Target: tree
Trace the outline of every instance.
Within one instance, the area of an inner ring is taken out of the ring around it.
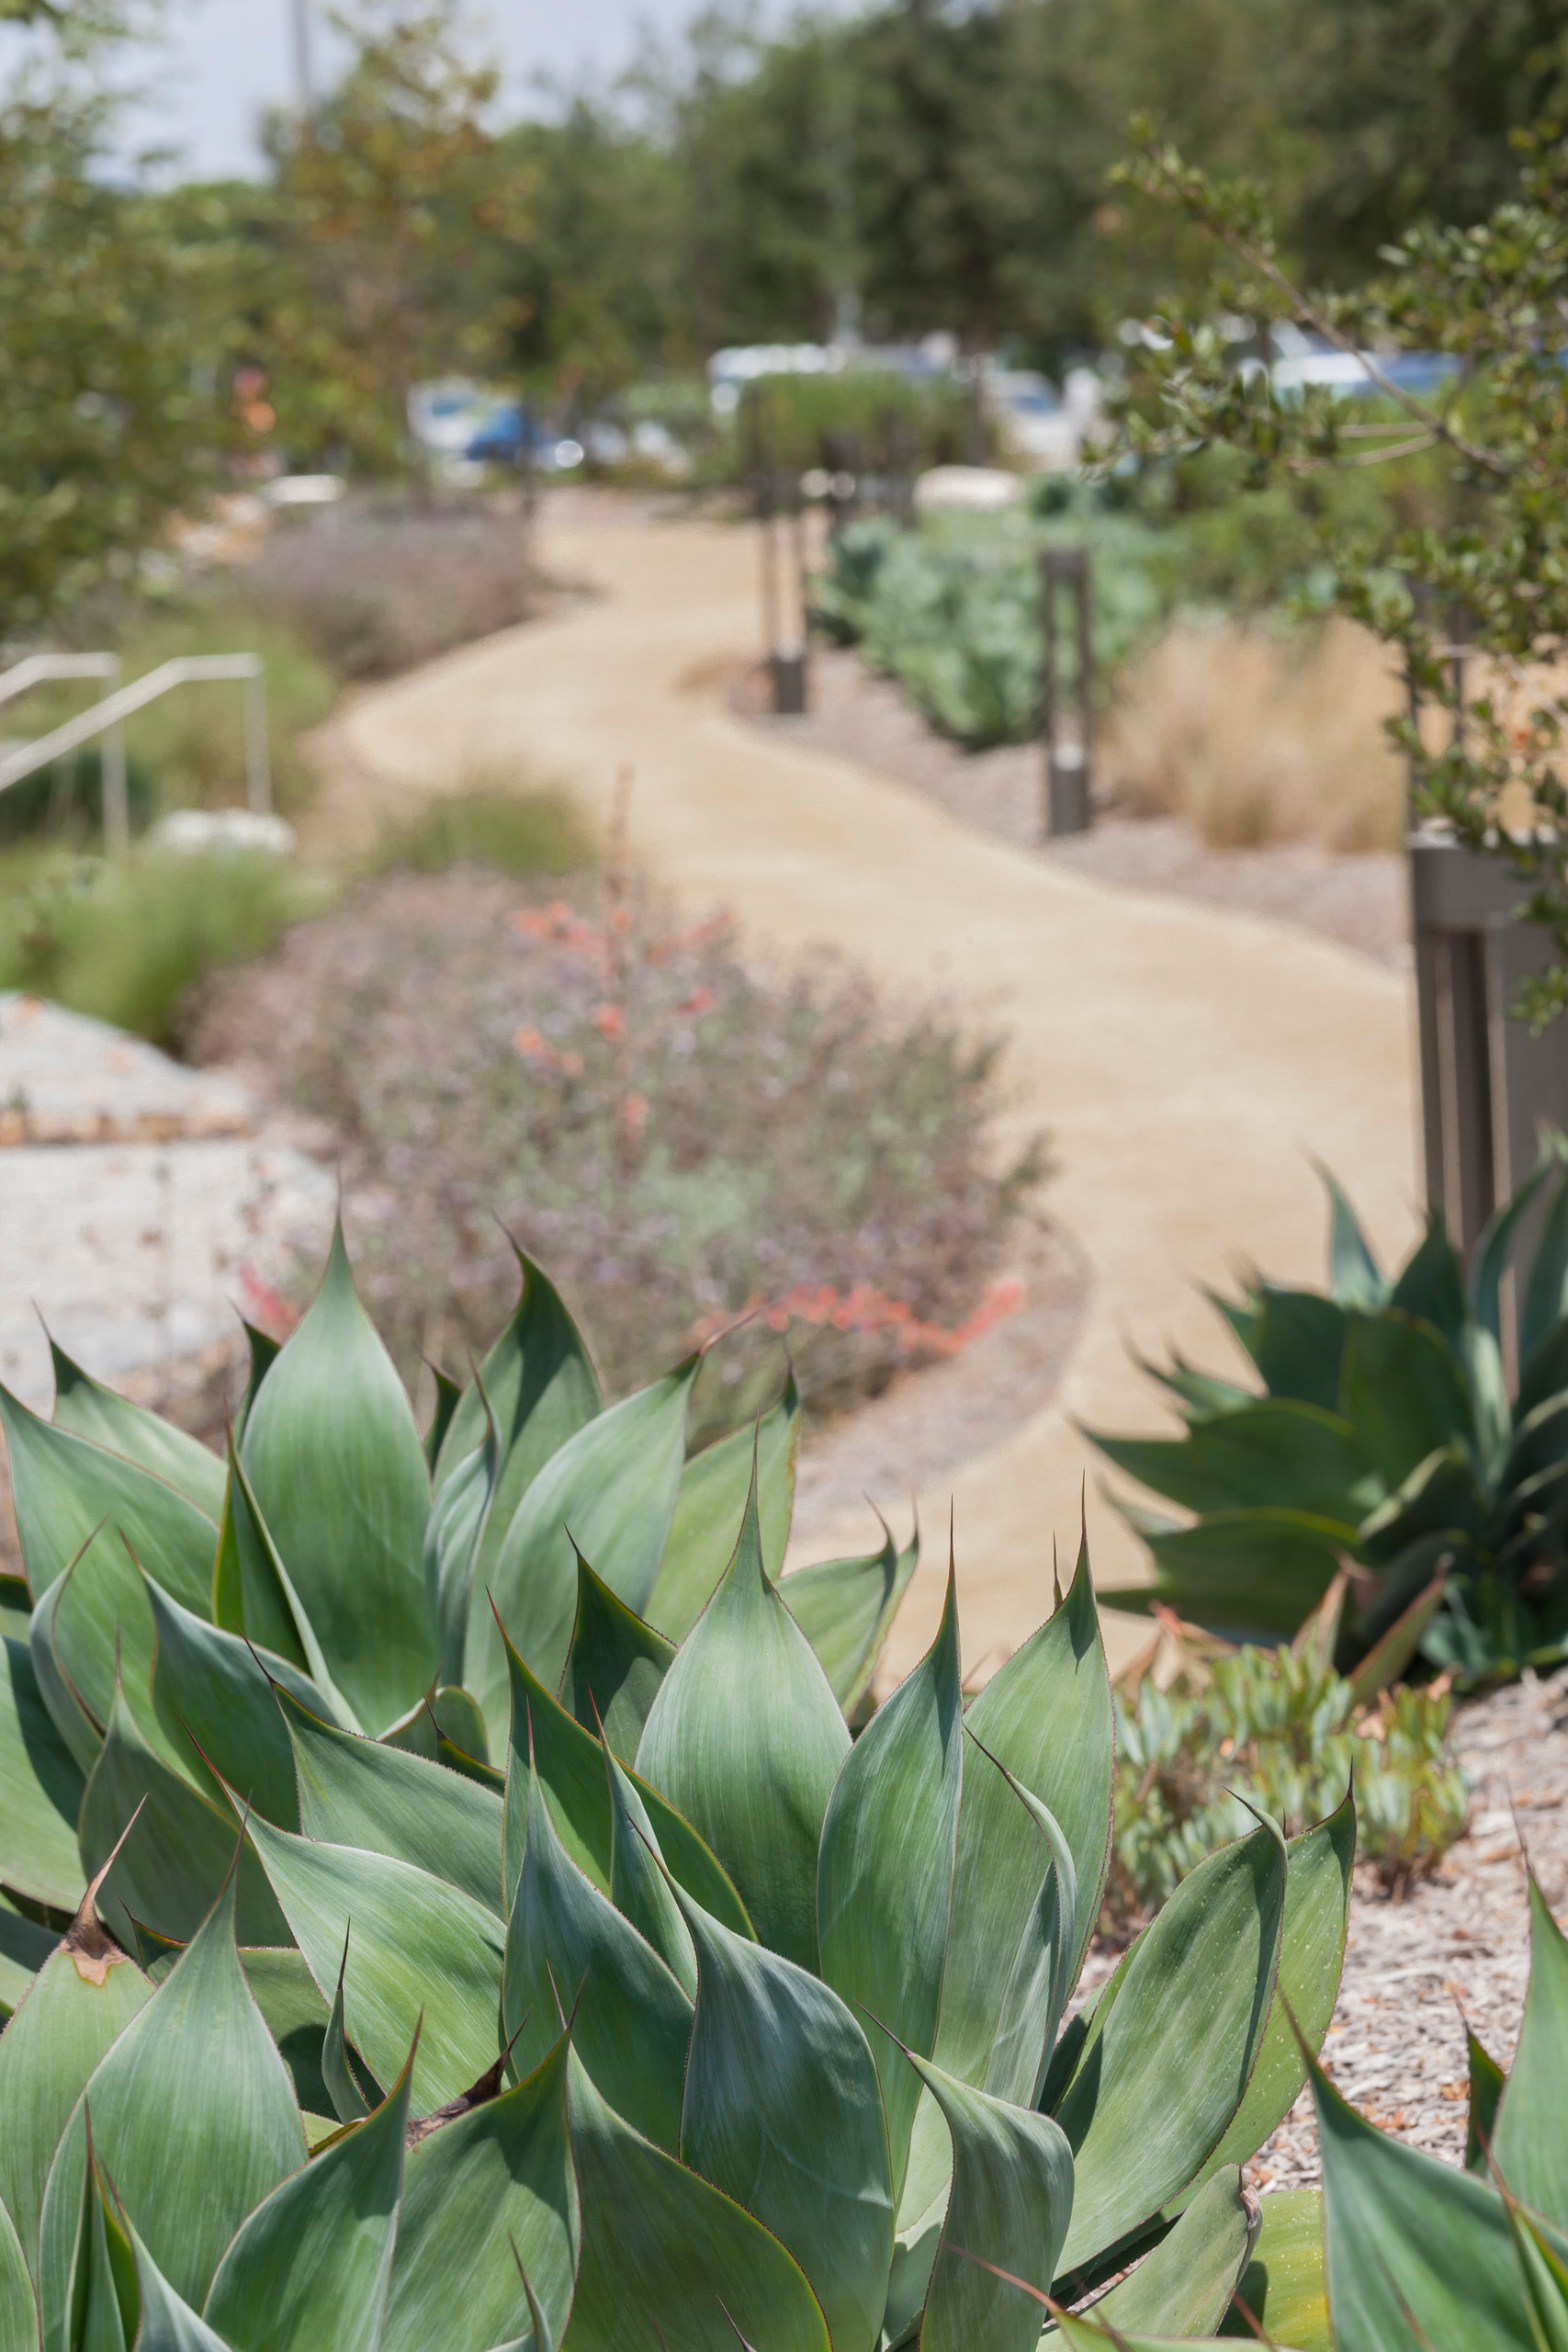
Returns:
[[[1385,252],[1382,275],[1350,292],[1309,294],[1288,275],[1265,199],[1255,187],[1217,181],[1189,164],[1145,123],[1135,127],[1136,158],[1121,177],[1201,229],[1223,256],[1205,300],[1163,312],[1126,420],[1125,447],[1144,458],[1219,444],[1243,453],[1254,482],[1304,477],[1326,468],[1383,466],[1432,453],[1447,464],[1450,514],[1439,527],[1394,527],[1356,548],[1335,549],[1337,605],[1399,651],[1421,692],[1451,711],[1456,722],[1449,749],[1433,755],[1407,721],[1393,729],[1416,767],[1419,812],[1442,820],[1467,847],[1509,859],[1530,889],[1524,915],[1550,933],[1557,962],[1524,990],[1520,1009],[1540,1026],[1568,1006],[1568,709],[1562,666],[1568,656],[1568,140],[1553,129],[1515,135],[1524,163],[1517,194],[1472,227],[1416,225]],[[1280,395],[1265,371],[1244,373],[1212,320],[1222,311],[1306,325],[1345,352],[1363,352],[1380,402],[1370,411],[1318,389],[1301,401]],[[1453,372],[1436,392],[1419,398],[1402,381],[1388,355],[1401,349],[1450,356]],[[1442,649],[1460,625],[1474,650],[1462,690]]]
[[[478,312],[461,293],[465,275],[486,241],[515,239],[525,232],[526,181],[520,171],[499,170],[484,116],[498,85],[495,69],[466,61],[457,0],[435,0],[419,13],[383,23],[369,16],[335,19],[356,44],[351,66],[315,118],[275,117],[267,140],[274,171],[264,240],[257,254],[250,305],[256,358],[270,371],[282,438],[296,456],[339,449],[373,470],[395,470],[408,457],[408,395],[426,377],[493,366],[504,356],[508,312],[504,300]]]
[[[216,479],[228,432],[216,353],[193,332],[201,255],[154,234],[146,200],[106,185],[96,168],[111,116],[107,101],[48,64],[0,97],[0,640],[39,628],[76,594],[128,571],[171,515],[202,500]]]

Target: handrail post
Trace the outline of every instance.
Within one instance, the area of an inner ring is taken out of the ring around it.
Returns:
[[[254,671],[243,680],[247,804],[253,812],[265,815],[271,813],[271,780],[265,673],[258,659]]]
[[[127,752],[123,722],[106,729],[102,741],[100,772],[102,820],[106,843],[110,858],[120,859],[129,852],[130,837]]]

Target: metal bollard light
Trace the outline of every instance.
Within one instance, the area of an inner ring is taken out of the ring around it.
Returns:
[[[1043,762],[1042,837],[1047,839],[1083,832],[1090,826],[1092,642],[1089,598],[1089,558],[1085,548],[1045,548],[1040,559],[1043,641],[1042,652],[1041,729]],[[1071,611],[1076,660],[1071,727],[1064,725],[1068,699],[1060,692],[1061,605]]]

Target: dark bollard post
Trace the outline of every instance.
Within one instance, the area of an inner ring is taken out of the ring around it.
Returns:
[[[1043,839],[1084,832],[1090,825],[1092,644],[1089,600],[1089,559],[1085,548],[1044,549],[1040,563],[1043,640],[1041,719],[1043,772]],[[1071,613],[1074,647],[1072,716],[1068,719],[1061,681],[1064,607]]]

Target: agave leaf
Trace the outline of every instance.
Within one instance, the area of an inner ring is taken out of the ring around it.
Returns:
[[[37,2306],[31,2279],[17,2228],[4,2204],[0,2202],[0,2352],[37,2352],[39,2337]]]
[[[1356,1839],[1355,1808],[1349,1793],[1325,1823],[1286,1843],[1286,1880],[1277,1984],[1257,2062],[1241,2105],[1211,2159],[1197,2177],[1200,2183],[1252,2157],[1292,2108],[1307,2076],[1303,2045],[1318,2050],[1333,2016],[1342,1967]]]
[[[1011,1966],[983,2087],[993,2096],[1029,2107],[1037,2106],[1076,1965],[1078,1923],[1076,1871],[1065,1835],[1046,1806],[1014,1781],[1013,1792],[1039,1829],[1046,1871]]]
[[[831,2352],[819,2305],[796,2264],[773,2235],[721,2191],[637,2133],[604,2103],[574,2052],[570,2064],[569,2115],[581,2206],[581,2251],[570,2329],[571,2352],[649,2352],[660,2332],[673,2352],[737,2352],[736,2334],[777,2352]]]
[[[1218,2331],[1248,2259],[1254,2228],[1242,2195],[1239,2167],[1230,2164],[1213,2173],[1190,2201],[1174,2229],[1127,2277],[1091,2307],[1087,2316],[1124,2335],[1181,2339],[1212,2336]]]
[[[893,2243],[894,2203],[878,2072],[861,2026],[836,1993],[808,1972],[717,1925],[687,1897],[676,1894],[696,1951],[699,1985],[681,2118],[682,2160],[743,2205],[773,2233],[800,2265],[821,2306],[836,2352],[874,2352],[881,2328]]]
[[[1343,2100],[1314,2062],[1310,2070],[1324,2167],[1325,2281],[1337,2352],[1383,2352],[1388,2345],[1410,2343],[1417,2331],[1444,2352],[1502,2352],[1502,2347],[1535,2348],[1536,2341],[1503,2200],[1492,2187],[1379,2132]]]
[[[442,1747],[451,1749],[465,1761],[455,1769],[468,1769],[471,1778],[490,1774],[498,1782],[502,1777],[490,1764],[490,1747],[482,1714],[469,1693],[459,1686],[446,1685],[437,1690],[429,1706],[436,1726],[439,1761],[450,1761]]]
[[[634,1758],[655,1695],[674,1655],[673,1645],[636,1614],[597,1576],[579,1553],[577,1613],[559,1691],[561,1703],[585,1729],[596,1734],[601,1724],[611,1749],[625,1759]]]
[[[1355,1525],[1285,1508],[1254,1507],[1210,1514],[1191,1527],[1148,1537],[1157,1573],[1155,1586],[1106,1592],[1101,1598],[1130,1610],[1168,1600],[1179,1612],[1250,1635],[1288,1637],[1323,1598],[1337,1572],[1343,1553],[1355,1549]]]
[[[637,1767],[705,1837],[734,1881],[761,1940],[807,1968],[817,1962],[817,1849],[832,1784],[850,1746],[849,1733],[821,1667],[766,1574],[761,1554],[755,1473],[734,1559],[707,1609],[678,1653],[658,1693],[639,1746]]]
[[[1492,2152],[1498,2170],[1512,2194],[1562,2228],[1568,2228],[1568,1943],[1556,1923],[1532,1872],[1529,1880],[1530,1972],[1517,2048],[1497,2114]]]
[[[494,1912],[426,1871],[392,1857],[289,1835],[253,1816],[246,1829],[323,1998],[330,1998],[353,1925],[344,1978],[344,2017],[347,2034],[379,2082],[394,2080],[423,2017],[412,2094],[417,2113],[428,2114],[465,2090],[496,2057],[504,1936]]]
[[[62,2352],[127,2352],[137,2329],[140,2307],[130,2237],[109,2207],[99,2169],[90,2152],[82,2177],[77,2226],[59,2337]]]
[[[379,2342],[397,2229],[414,2053],[412,2049],[387,2098],[369,2117],[343,2134],[260,2204],[239,2229],[212,2281],[203,2317],[236,2352],[374,2352]]]
[[[17,1529],[31,1589],[41,1594],[101,1526],[119,1532],[164,1586],[186,1605],[203,1614],[209,1611],[217,1523],[163,1477],[71,1430],[44,1421],[0,1386],[0,1418],[7,1445]]]
[[[996,1674],[970,1707],[966,1721],[977,1742],[1049,1810],[1067,1841],[1075,1870],[1078,1930],[1068,1979],[1075,1983],[1101,1897],[1109,1863],[1113,1724],[1111,1699],[1086,1546],[1064,1605]],[[965,1757],[953,1906],[936,2058],[944,2070],[978,2087],[985,2084],[1014,1957],[1021,1948],[1042,1883],[1041,1831],[1006,1781],[971,1745]]]
[[[179,1757],[194,1784],[220,1801],[224,1783],[233,1788],[244,1802],[283,1827],[297,1827],[299,1812],[292,1754],[273,1687],[277,1681],[321,1709],[327,1702],[305,1676],[283,1658],[263,1659],[244,1640],[185,1611],[148,1577],[145,1588],[156,1631],[157,1648],[152,1675],[152,1704],[171,1751]]]
[[[1431,1453],[1456,1442],[1474,1442],[1475,1430],[1472,1402],[1461,1363],[1436,1329],[1391,1308],[1380,1314],[1353,1316],[1349,1325],[1342,1377],[1342,1410],[1354,1424],[1371,1461],[1391,1488],[1397,1487],[1414,1467]]]
[[[0,2021],[12,2013],[25,1996],[36,1974],[60,1941],[58,1930],[40,1925],[19,1911],[4,1893],[0,1891]]]
[[[329,2008],[309,1971],[304,1956],[296,1947],[241,1947],[241,1960],[249,1986],[291,2075],[298,2105],[313,2112],[330,2111],[321,2065]]]
[[[52,1425],[91,1442],[148,1471],[175,1489],[216,1525],[222,1505],[224,1479],[221,1461],[196,1438],[97,1382],[71,1360],[51,1337],[49,1340],[56,1394]]]
[[[133,2254],[141,2328],[136,2338],[136,2352],[230,2352],[197,2312],[168,2285],[137,2233],[127,2225]]]
[[[549,1687],[558,1684],[569,1648],[577,1600],[576,1545],[607,1585],[637,1614],[646,1607],[663,1550],[681,1476],[687,1402],[698,1359],[693,1357],[669,1375],[586,1423],[551,1455],[528,1487],[492,1564],[489,1590],[501,1623],[534,1672]],[[499,1747],[508,1722],[509,1685],[504,1650],[476,1577],[465,1682],[481,1703],[493,1747]]]
[[[782,1570],[792,1515],[801,1399],[791,1370],[783,1395],[755,1425],[737,1429],[687,1458],[660,1565],[645,1612],[648,1622],[674,1644],[682,1640],[705,1606],[728,1565],[750,1485],[753,1450],[757,1457],[762,1552],[769,1573],[776,1578]]]
[[[1568,1314],[1568,1184],[1561,1164],[1550,1187],[1550,1196],[1518,1292],[1518,1358],[1526,1364]]]
[[[45,1962],[0,2039],[0,2207],[14,2222],[29,2274],[36,2281],[39,2220],[49,2169],[72,2111],[99,2061],[152,1994],[152,1985],[100,1926],[89,1891],[62,1944]]]
[[[930,1650],[863,1732],[837,1773],[822,1826],[816,1879],[821,1975],[839,1995],[886,2030],[872,2048],[886,2109],[895,2203],[902,2189],[919,2084],[899,2044],[927,2057],[935,2044],[952,1900],[964,1758],[955,1575],[952,1567],[939,1631]]]
[[[375,1733],[398,1719],[429,1690],[438,1659],[434,1599],[423,1567],[423,1545],[431,1506],[429,1479],[411,1408],[391,1363],[355,1295],[340,1226],[318,1295],[270,1369],[247,1419],[241,1456],[256,1504],[319,1641],[329,1674],[362,1725]]]
[[[233,1424],[232,1438],[235,1444],[241,1442],[244,1425],[265,1378],[281,1352],[282,1342],[242,1317],[241,1323],[246,1336],[250,1359],[246,1393]]]
[[[457,1463],[435,1496],[424,1538],[424,1573],[435,1598],[442,1679],[460,1684],[464,1673],[474,1563],[494,1493],[500,1464],[500,1441],[493,1419],[488,1413],[483,1438],[471,1453]]]
[[[344,2016],[344,1982],[352,1928],[350,1923],[322,2044],[321,2058],[322,2081],[333,2110],[341,2124],[347,2125],[363,2120],[370,2109],[354,2075],[347,2051]]]
[[[531,2069],[554,2044],[567,2007],[574,2009],[574,2045],[583,2066],[628,2122],[660,2145],[673,2151],[679,2140],[682,2075],[691,2032],[692,2003],[682,1985],[636,1929],[571,1861],[558,1837],[537,1774],[529,1774],[525,1851],[506,1939],[503,2025],[518,2072]]]
[[[1467,2122],[1466,2169],[1485,2178],[1491,2178],[1491,2150],[1495,2132],[1497,2113],[1506,2081],[1502,2069],[1484,2049],[1472,2031],[1466,2028],[1469,2097]]]
[[[332,1727],[285,1691],[277,1702],[297,1772],[300,1826],[305,1836],[324,1844],[364,1849],[405,1861],[457,1888],[501,1919],[502,1800],[471,1780],[403,1751]]]
[[[1357,1517],[1367,1504],[1357,1497],[1369,1479],[1369,1465],[1350,1422],[1312,1403],[1269,1398],[1248,1402],[1227,1413],[1201,1421],[1182,1440],[1120,1440],[1085,1431],[1115,1465],[1181,1507],[1201,1513],[1256,1505],[1280,1505],[1333,1518]]]
[[[995,2275],[998,2268],[1046,2294],[1059,2263],[1074,2199],[1074,2161],[1064,2132],[1052,2119],[989,2097],[912,2055],[910,2059],[947,2122],[953,2143],[953,2185],[926,2298],[919,2338],[922,2352],[968,2352],[982,2343],[988,2352],[1032,2352],[1041,2335],[1041,2305],[1018,2286]]]
[[[918,1526],[908,1547],[900,1552],[889,1530],[879,1553],[816,1564],[792,1573],[778,1583],[779,1595],[814,1648],[841,1709],[852,1713],[864,1692],[919,1559]]]
[[[1265,1823],[1250,1836],[1206,1858],[1180,1884],[1130,1952],[1112,1999],[1100,2004],[1070,2082],[1055,2110],[1074,2152],[1076,2188],[1063,2267],[1074,2271],[1120,2240],[1185,2190],[1220,2145],[1242,2105],[1274,1996],[1286,1881],[1285,1846],[1275,1825]]]
[[[483,1590],[501,1543],[525,1491],[547,1460],[602,1409],[601,1393],[585,1345],[565,1305],[543,1271],[520,1250],[517,1255],[523,1287],[517,1307],[457,1404],[442,1441],[434,1475],[438,1490],[484,1437],[486,1399],[499,1431],[502,1456],[495,1499],[476,1566],[476,1584]]]
[[[124,1945],[134,1945],[136,1922],[174,1941],[186,1942],[208,1915],[233,1866],[239,1838],[235,1816],[213,1804],[150,1745],[117,1685],[102,1750],[85,1786],[79,1828],[80,1851],[86,1870],[96,1871],[107,1861],[140,1807],[135,1830],[108,1871],[98,1906]],[[248,1944],[281,1943],[288,1940],[283,1917],[250,1856],[242,1855],[237,1886],[242,1936]]]
[[[1323,2198],[1321,2190],[1268,2193],[1259,2199],[1259,2220],[1250,2254],[1235,2293],[1269,2338],[1298,2352],[1334,2352],[1326,2298],[1323,2234]],[[1226,2319],[1220,2333],[1231,2337],[1253,2335],[1238,2310]]]
[[[0,1786],[6,1792],[0,1810],[0,1881],[32,1901],[72,1911],[80,1901],[85,1883],[74,1834],[85,1779],[44,1703],[28,1645],[7,1636],[0,1655]]]
[[[213,1623],[307,1672],[341,1722],[357,1724],[357,1718],[334,1684],[313,1627],[271,1538],[231,1440],[228,1458],[229,1476],[213,1577]]]
[[[435,1388],[435,1399],[431,1419],[423,1436],[423,1444],[427,1465],[434,1486],[442,1448],[462,1394],[461,1386],[433,1363],[430,1366]]]
[[[527,2296],[520,2291],[519,2265],[529,2283],[549,2337],[559,2336],[570,2312],[579,2243],[578,2198],[567,2126],[566,2090],[569,2043],[564,2034],[535,2071],[517,2085],[422,2139],[408,2154],[381,2352],[424,2352],[437,2343],[444,2352],[490,2352],[527,2313]]]
[[[633,1781],[605,1745],[604,1755],[612,1808],[610,1900],[670,1970],[691,2001],[697,1992],[697,1965],[693,1942],[667,1874],[652,1822]]]
[[[1561,1182],[1561,1163],[1556,1154],[1548,1148],[1542,1149],[1536,1164],[1508,1202],[1498,1206],[1483,1228],[1474,1247],[1471,1289],[1472,1318],[1497,1341],[1501,1342],[1501,1287],[1520,1227],[1543,1186],[1555,1172]]]
[[[1461,1344],[1469,1317],[1463,1262],[1450,1240],[1440,1211],[1428,1212],[1423,1238],[1397,1277],[1389,1295],[1389,1304],[1434,1326],[1453,1347]]]
[[[1390,1290],[1348,1198],[1332,1174],[1320,1165],[1318,1172],[1329,1194],[1331,1205],[1330,1256],[1331,1292],[1335,1300],[1345,1307],[1375,1310],[1384,1305]]]
[[[44,1592],[34,1613],[29,1645],[41,1696],[85,1772],[91,1772],[109,1717],[118,1679],[132,1692],[147,1736],[162,1742],[149,1694],[156,1636],[142,1577],[118,1532],[106,1526],[86,1543],[58,1582]]]
[[[177,2294],[199,2306],[226,2244],[255,2202],[304,2160],[304,2140],[288,2075],[245,1982],[235,1942],[231,1881],[173,1969],[99,2064],[73,2112],[48,2177],[40,2231],[40,2301],[46,2348],[55,2346],[63,2318],[86,2159],[86,2114],[90,2108],[93,2145],[129,2216]]]
[[[512,1684],[511,1760],[507,1781],[504,1839],[504,1878],[508,1909],[514,1899],[525,1844],[529,1778],[529,1736],[532,1730],[535,1768],[549,1801],[552,1822],[569,1856],[603,1894],[610,1893],[613,1845],[611,1804],[602,1747],[532,1675],[509,1644],[505,1645]],[[740,1934],[753,1933],[746,1909],[727,1873],[698,1833],[647,1781],[634,1772],[627,1775],[652,1824],[665,1865],[684,1888],[714,1916]]]
[[[69,1569],[43,1592],[29,1614],[27,1636],[31,1665],[40,1698],[77,1770],[85,1778],[94,1766],[102,1744],[102,1727],[64,1670],[53,1637],[54,1615],[65,1590]],[[145,1618],[143,1630],[151,1635],[150,1611]]]
[[[1568,2267],[1545,2234],[1544,2226],[1510,2195],[1505,2197],[1506,2210],[1519,2264],[1537,2340],[1543,2352],[1568,2352]]]
[[[1339,1408],[1341,1373],[1348,1327],[1348,1312],[1342,1305],[1315,1292],[1297,1291],[1264,1284],[1258,1291],[1258,1314],[1246,1343],[1271,1396],[1297,1399],[1337,1414]]]

